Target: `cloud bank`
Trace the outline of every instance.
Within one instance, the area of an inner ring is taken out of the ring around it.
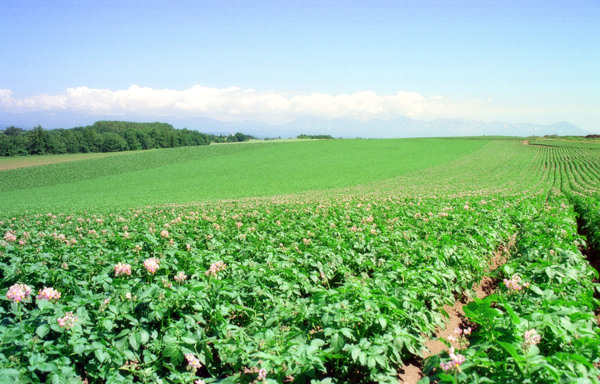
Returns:
[[[7,89],[0,89],[0,111],[15,113],[21,113],[45,111],[58,113],[62,111],[88,115],[108,115],[118,117],[132,114],[159,117],[203,117],[227,121],[237,121],[250,120],[277,124],[291,121],[299,117],[343,118],[361,120],[381,119],[385,120],[401,116],[422,119],[447,118],[471,118],[480,113],[485,102],[478,100],[455,100],[438,96],[425,97],[415,92],[400,92],[390,95],[379,95],[372,91],[333,95],[321,93],[313,93],[305,95],[294,95],[272,91],[259,92],[252,89],[245,90],[235,87],[219,89],[197,85],[185,90],[156,89],[133,85],[124,90],[94,89],[86,87],[68,88],[64,93],[55,95],[38,95],[22,98],[14,97],[12,91]]]

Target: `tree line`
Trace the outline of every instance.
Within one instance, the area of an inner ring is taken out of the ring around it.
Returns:
[[[301,134],[296,137],[299,139],[333,139],[335,138],[330,135],[313,135]]]
[[[242,133],[226,136],[218,136],[185,129],[176,129],[170,124],[157,122],[149,123],[142,123],[119,121],[99,121],[90,126],[61,129],[46,130],[38,125],[30,131],[12,126],[0,131],[0,156],[38,155],[53,154],[100,152],[110,152],[203,145],[207,145],[213,142],[235,142],[246,141],[253,137]]]

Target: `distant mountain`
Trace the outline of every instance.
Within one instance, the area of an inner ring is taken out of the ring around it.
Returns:
[[[516,124],[505,122],[483,122],[455,119],[441,119],[430,121],[417,120],[404,117],[400,117],[388,120],[375,120],[363,121],[348,119],[331,119],[304,117],[282,125],[274,125],[252,121],[234,122],[225,122],[209,119],[171,119],[167,121],[179,129],[185,127],[207,133],[218,134],[229,134],[240,132],[261,138],[268,137],[280,137],[284,138],[295,137],[300,134],[316,135],[322,134],[340,138],[393,138],[426,137],[481,136],[541,136],[545,135],[576,136],[583,136],[590,133],[580,128],[567,122],[546,125],[523,123]]]
[[[210,134],[227,135],[240,132],[261,138],[270,137],[280,137],[284,138],[295,137],[300,134],[316,135],[320,134],[329,135],[338,138],[398,138],[421,137],[486,136],[538,136],[549,135],[572,136],[584,136],[590,133],[567,122],[545,125],[527,123],[483,122],[458,119],[440,119],[429,121],[418,120],[402,117],[386,120],[375,119],[366,121],[347,119],[331,119],[304,117],[282,125],[275,125],[253,121],[227,122],[205,118],[194,118],[154,117],[132,115],[128,116],[85,116],[73,114],[65,114],[57,115],[41,112],[36,114],[18,115],[3,115],[0,127],[15,126],[28,129],[40,124],[46,129],[67,128],[90,125],[99,120],[116,120],[142,122],[163,122],[172,124],[176,128],[186,128]]]
[[[337,137],[391,138],[396,137],[434,137],[467,136],[539,136],[556,134],[561,136],[570,135],[577,136],[589,134],[587,131],[565,122],[549,125],[531,124],[527,123],[515,124],[504,122],[481,122],[456,119],[441,119],[430,121],[417,120],[406,118],[397,118],[385,121],[381,120],[362,121],[339,119],[332,120],[309,118],[296,120],[279,128],[286,132],[313,134],[327,134]]]

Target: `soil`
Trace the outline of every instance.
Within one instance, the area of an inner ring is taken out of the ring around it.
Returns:
[[[462,308],[473,299],[465,295],[461,300],[457,300],[452,307],[447,305],[442,308],[448,313],[449,317],[446,321],[444,328],[438,328],[435,333],[435,337],[431,339],[427,338],[424,344],[421,359],[413,359],[400,368],[399,383],[415,384],[424,376],[422,371],[423,365],[423,359],[447,350],[446,345],[439,340],[445,339],[454,334],[454,330],[458,327],[465,328],[473,325],[469,323]],[[492,259],[487,272],[490,273],[507,262],[510,255],[511,248],[515,245],[516,239],[516,233],[509,241],[507,245],[500,248]],[[497,287],[497,281],[486,274],[474,287],[477,298],[482,299],[494,292]]]

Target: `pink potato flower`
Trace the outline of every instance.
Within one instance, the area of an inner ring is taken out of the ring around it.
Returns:
[[[453,346],[449,349],[449,353],[450,361],[440,363],[440,367],[445,371],[454,370],[460,372],[460,365],[464,363],[466,359],[463,355],[457,354],[455,354],[455,350]]]
[[[131,265],[119,262],[115,266],[115,276],[119,276],[124,275],[130,276],[131,274]]]
[[[174,276],[174,280],[179,283],[181,283],[187,279],[187,275],[182,271],[180,271]]]
[[[158,270],[159,266],[159,260],[155,258],[149,258],[144,261],[144,266],[150,274],[153,274]]]
[[[514,274],[509,281],[509,279],[504,279],[503,282],[506,287],[510,291],[518,291],[522,290],[522,286],[520,285],[521,279],[521,278],[518,274]]]
[[[200,362],[192,353],[187,353],[189,354],[185,354],[185,357],[188,362],[188,366],[190,370],[196,371],[196,370],[201,368],[202,364]]]
[[[225,270],[226,266],[227,265],[222,262],[224,261],[218,261],[218,262],[211,264],[209,270],[205,271],[205,275],[210,276],[216,276],[218,272]]]
[[[37,298],[37,300],[48,300],[48,301],[52,300],[56,300],[60,299],[61,295],[62,294],[53,288],[49,287],[44,287],[44,289],[40,290],[39,290]]]
[[[259,370],[257,380],[262,381],[260,380],[265,380],[267,376],[267,372],[265,368]]]
[[[525,343],[527,346],[540,344],[539,343],[541,342],[541,337],[534,328],[530,330],[528,330],[524,333]]]
[[[17,239],[13,232],[7,231],[6,233],[5,231],[4,239],[8,242],[15,242]]]
[[[6,295],[8,299],[14,302],[18,303],[29,298],[32,291],[30,287],[24,284],[15,284],[10,287]]]
[[[77,321],[78,317],[72,313],[74,312],[67,312],[62,318],[58,318],[57,321],[60,326],[66,329],[70,329],[74,326]]]

